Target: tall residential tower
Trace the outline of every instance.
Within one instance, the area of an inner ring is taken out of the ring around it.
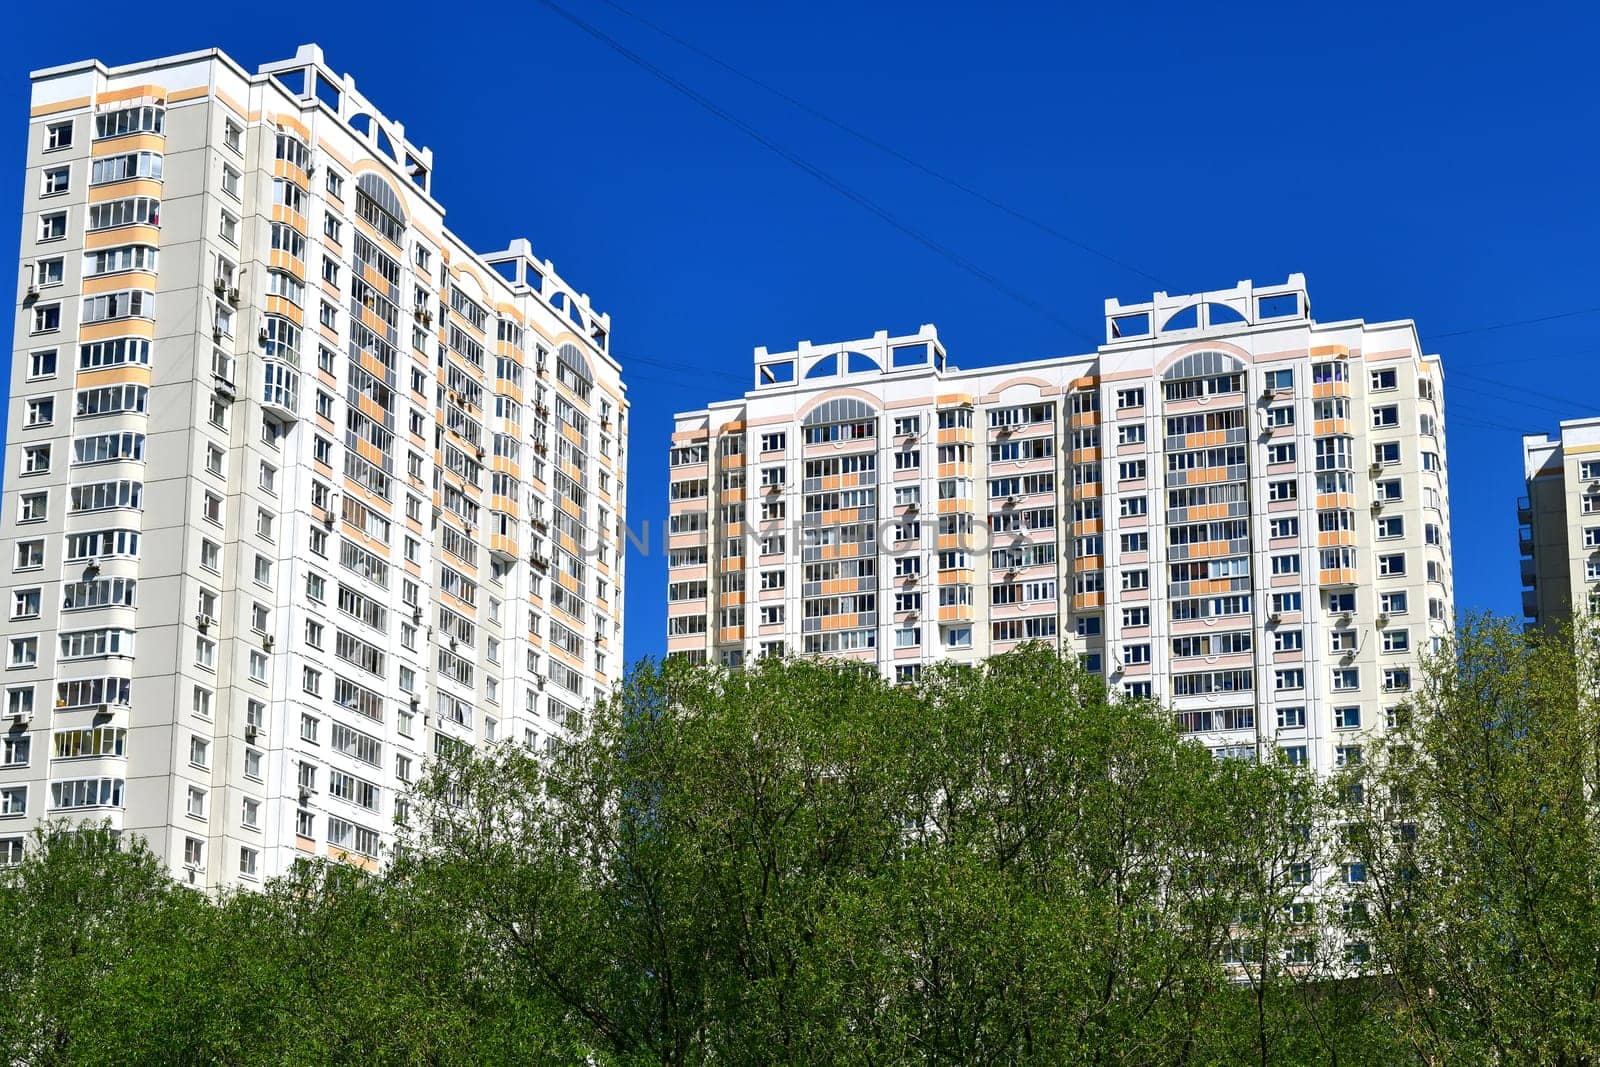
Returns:
[[[1531,625],[1557,626],[1572,619],[1574,613],[1600,613],[1600,417],[1561,421],[1557,439],[1540,434],[1523,437],[1523,457],[1527,495],[1518,503],[1524,614]]]
[[[1440,360],[1423,354],[1412,322],[1313,321],[1302,276],[1281,284],[1106,305],[1106,342],[1095,353],[962,371],[949,364],[933,326],[910,335],[755,353],[754,387],[742,397],[678,416],[670,456],[668,652],[732,664],[770,652],[848,656],[906,680],[937,659],[975,660],[1035,638],[1061,644],[1125,692],[1157,697],[1176,709],[1183,726],[1219,752],[1241,754],[1276,745],[1292,760],[1326,769],[1354,756],[1364,733],[1379,728],[1411,687],[1419,655],[1450,628],[1453,605]]]
[[[618,365],[609,353],[610,323],[522,242],[482,255],[448,231],[432,189],[433,158],[308,47],[253,74],[215,50],[109,68],[90,61],[33,74],[3,507],[5,718],[0,724],[0,859],[19,856],[27,829],[48,818],[101,819],[145,837],[181,878],[207,887],[263,879],[308,854],[373,865],[404,813],[402,793],[431,753],[505,739],[542,745],[621,670],[623,505],[627,408]]]

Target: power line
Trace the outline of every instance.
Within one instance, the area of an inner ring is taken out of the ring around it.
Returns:
[[[1600,306],[1557,312],[1529,318],[1473,327],[1429,335],[1429,341],[1467,335],[1477,333],[1488,332],[1536,324],[1600,312]]]
[[[537,0],[544,6],[678,92],[714,116],[735,127],[757,143],[818,180],[842,196],[875,215],[893,227],[1016,302],[1038,313],[1064,329],[1094,345],[1100,343],[1039,302],[1010,286],[998,277],[948,246],[905,222],[870,197],[856,191],[828,172],[764,134],[752,125],[725,110],[711,100],[606,33],[553,0]]]
[[[663,26],[612,0],[603,0],[608,6],[739,78],[763,90],[821,121],[918,171],[1062,242],[1159,285],[1168,285],[1161,278],[1082,241],[980,190],[934,168],[914,157],[731,64]]]

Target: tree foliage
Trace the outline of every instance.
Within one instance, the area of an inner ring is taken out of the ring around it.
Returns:
[[[1220,760],[1182,738],[1157,707],[1109,697],[1102,683],[1050,649],[1031,646],[975,666],[940,666],[914,688],[894,687],[851,663],[770,659],[739,673],[675,663],[644,665],[553,755],[508,746],[438,764],[415,792],[405,843],[379,877],[337,865],[306,864],[259,892],[210,898],[171,883],[148,850],[101,830],[42,833],[22,865],[0,873],[8,933],[0,941],[0,1057],[14,1062],[741,1063],[1095,1063],[1099,1064],[1593,1062],[1597,1024],[1595,785],[1600,763],[1588,660],[1568,641],[1536,639],[1489,620],[1468,627],[1387,739],[1325,787],[1277,761]],[[1299,874],[1359,861],[1367,880],[1322,894]]]

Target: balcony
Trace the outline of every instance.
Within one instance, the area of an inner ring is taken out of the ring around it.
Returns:
[[[1531,525],[1532,517],[1531,503],[1529,497],[1523,496],[1518,499],[1517,512],[1518,520],[1519,524],[1527,525]]]
[[[263,365],[263,388],[261,403],[268,413],[284,421],[289,422],[298,421],[298,398],[299,372],[292,367],[275,359],[266,359]]]

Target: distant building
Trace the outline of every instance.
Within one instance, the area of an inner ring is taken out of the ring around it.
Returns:
[[[1324,770],[1351,758],[1413,687],[1419,656],[1452,627],[1453,600],[1441,362],[1422,351],[1412,322],[1313,321],[1303,276],[1280,284],[1106,305],[1106,341],[1096,352],[964,371],[952,366],[932,325],[910,335],[756,352],[752,390],[677,417],[670,462],[668,653],[732,665],[772,652],[845,656],[907,681],[938,660],[973,661],[1038,638],[1071,650],[1119,690],[1168,702],[1184,727],[1220,754],[1253,756],[1263,747]]]
[[[1561,421],[1557,439],[1542,434],[1523,437],[1523,457],[1527,495],[1519,501],[1518,514],[1524,613],[1530,625],[1556,626],[1572,619],[1575,610],[1590,613],[1600,610],[1600,417]]]

